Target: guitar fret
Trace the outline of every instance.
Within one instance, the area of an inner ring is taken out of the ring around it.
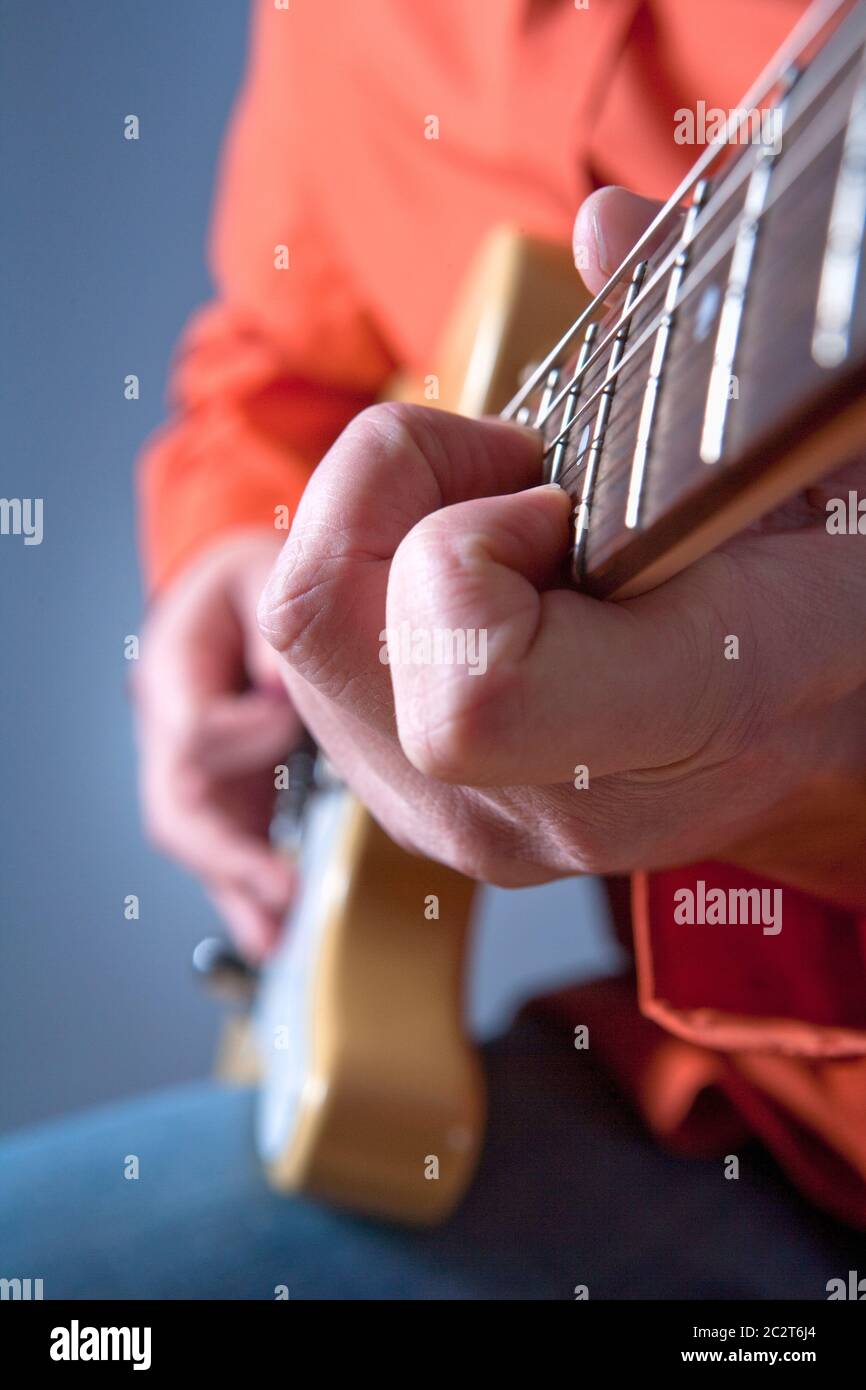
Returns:
[[[821,367],[830,368],[840,365],[848,355],[866,220],[866,53],[853,96],[833,198],[821,272],[811,350],[814,361]]]
[[[730,383],[734,368],[751,272],[761,226],[761,219],[767,203],[773,171],[779,151],[765,145],[760,151],[747,185],[743,207],[732,254],[727,284],[720,314],[699,450],[701,460],[707,464],[714,464],[721,460],[728,414]],[[786,75],[785,100],[799,73],[796,68]],[[780,125],[784,125],[785,99],[779,102]]]
[[[580,584],[584,573],[589,522],[596,478],[617,380],[619,365],[622,359],[632,320],[627,316],[640,290],[648,263],[645,259],[635,266],[621,313],[622,324],[615,335],[601,393],[585,469],[581,499],[574,511],[575,531],[571,559],[572,577]]]
[[[552,368],[548,373],[539,403],[535,421],[535,427],[540,429],[555,394],[561,373],[559,368]]]
[[[852,7],[844,0],[839,18],[784,57],[805,59],[809,68],[788,98],[779,64],[741,104],[747,120],[727,123],[727,144],[701,158],[642,240],[631,249],[600,294],[549,352],[506,410],[512,416],[542,416],[544,476],[566,487],[573,512],[569,562],[577,587],[603,598],[641,593],[711,547],[837,459],[835,436],[823,433],[830,416],[857,388],[852,372],[834,388],[835,374],[822,370],[821,330],[836,333],[836,346],[823,346],[827,364],[847,352],[846,366],[862,365],[861,310],[866,302],[866,236],[866,0]],[[605,314],[590,352],[582,351],[583,335],[613,286],[630,307]],[[628,290],[636,261],[650,256],[638,294]],[[554,363],[561,370],[555,390],[538,409]],[[773,150],[748,144],[750,126]],[[725,466],[695,471],[696,456]],[[779,151],[779,113],[783,113],[784,152]],[[815,397],[821,408],[808,415],[805,406]],[[728,398],[745,397],[735,409]],[[805,453],[814,434],[816,450]]]
[[[567,394],[563,408],[563,413],[556,432],[557,440],[549,463],[545,469],[545,481],[552,483],[558,482],[569,444],[570,429],[578,407],[586,364],[598,331],[598,322],[591,322],[586,329],[574,372],[574,382]]]
[[[693,198],[687,213],[679,250],[670,275],[661,318],[653,349],[647,382],[642,403],[635,448],[630,476],[625,521],[626,528],[634,529],[639,523],[650,441],[664,365],[674,322],[678,295],[689,259],[689,253],[699,214],[705,202],[709,187],[709,180],[703,179],[695,186]]]

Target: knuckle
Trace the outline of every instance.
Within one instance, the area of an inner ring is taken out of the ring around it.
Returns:
[[[362,453],[370,449],[371,445],[387,457],[398,457],[403,467],[421,463],[423,477],[429,477],[429,466],[440,467],[445,463],[447,450],[442,435],[442,413],[432,408],[401,402],[390,401],[368,407],[357,415],[344,432],[343,439],[349,445],[358,447]]]
[[[282,604],[270,590],[269,585],[263,592],[258,602],[256,613],[256,623],[259,634],[269,646],[278,651],[282,650],[285,636],[281,610]]]
[[[257,627],[264,640],[287,660],[306,649],[327,610],[328,558],[309,532],[299,529],[292,533],[286,543],[280,560],[265,588],[257,606]]]
[[[423,408],[403,402],[389,401],[369,406],[356,415],[344,431],[344,438],[354,442],[357,435],[366,445],[372,436],[381,445],[390,451],[401,451],[408,445],[417,447],[419,431],[424,431],[427,412]]]
[[[389,443],[396,435],[402,439],[404,433],[410,433],[413,421],[417,408],[402,402],[390,401],[375,404],[367,407],[358,413],[344,430],[344,438],[353,439],[357,434],[365,438],[371,433]]]

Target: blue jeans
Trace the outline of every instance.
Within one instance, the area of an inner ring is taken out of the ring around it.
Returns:
[[[43,1278],[45,1298],[274,1299],[277,1286],[287,1286],[291,1299],[572,1299],[576,1285],[587,1285],[590,1298],[826,1298],[825,1282],[863,1264],[863,1240],[813,1211],[790,1190],[758,1148],[742,1151],[739,1180],[725,1180],[722,1161],[679,1160],[662,1151],[646,1136],[590,1058],[544,1020],[524,1014],[509,1034],[485,1049],[490,1093],[489,1133],[479,1174],[465,1203],[449,1224],[431,1231],[410,1231],[271,1193],[263,1181],[251,1144],[252,1094],[211,1084],[192,1085],[46,1125],[0,1142],[0,1277]],[[123,1178],[126,1155],[140,1158],[139,1180]]]

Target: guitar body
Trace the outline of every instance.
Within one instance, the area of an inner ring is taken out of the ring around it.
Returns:
[[[300,851],[301,895],[280,948],[262,983],[252,1029],[260,1083],[257,1144],[272,1185],[401,1222],[424,1224],[447,1219],[471,1181],[484,1136],[484,1087],[480,1061],[464,1027],[464,985],[475,885],[457,872],[399,849],[345,787],[331,786],[312,793]],[[437,401],[430,401],[403,382],[389,394],[475,415],[501,410],[523,365],[541,356],[551,338],[563,332],[587,299],[567,251],[499,229],[483,250],[444,340]]]
[[[264,1067],[258,1119],[259,1147],[274,1185],[405,1222],[433,1222],[447,1215],[462,1194],[474,1169],[483,1135],[484,1091],[477,1055],[463,1031],[461,1000],[475,884],[453,871],[400,851],[352,795],[337,787],[319,794],[311,810],[300,864],[305,887],[282,950],[263,985],[255,1030]]]

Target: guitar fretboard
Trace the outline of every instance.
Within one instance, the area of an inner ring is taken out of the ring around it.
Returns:
[[[604,290],[608,311],[580,322],[504,413],[536,424],[544,432],[546,476],[567,488],[575,507],[571,572],[574,582],[600,596],[629,592],[655,573],[662,578],[689,554],[689,539],[705,533],[712,545],[724,534],[723,518],[749,519],[803,483],[803,464],[786,472],[786,457],[863,391],[866,368],[866,278],[859,273],[866,217],[866,2],[813,5],[793,43],[760,99],[742,105],[743,126],[730,125],[728,140],[704,152],[682,198],[669,207],[647,244],[637,247]],[[813,475],[842,461],[829,455],[809,463]]]

